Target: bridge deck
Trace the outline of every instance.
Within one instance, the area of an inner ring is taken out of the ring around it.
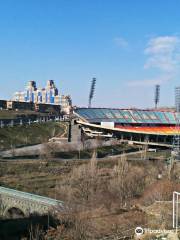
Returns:
[[[42,196],[29,193],[16,190],[8,188],[2,187],[0,187],[0,194],[3,194],[8,195],[12,197],[12,196],[16,198],[26,199],[31,201],[35,201],[45,205],[56,206],[60,206],[58,205],[62,206],[63,204],[63,202],[58,200]]]

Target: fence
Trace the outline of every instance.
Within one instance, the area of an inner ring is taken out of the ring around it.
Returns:
[[[54,121],[52,122],[65,122],[70,120],[66,117],[58,116],[43,116],[45,117],[31,118],[25,118],[9,119],[0,119],[0,128],[9,127],[19,126],[24,125],[29,125],[37,123],[42,123]]]

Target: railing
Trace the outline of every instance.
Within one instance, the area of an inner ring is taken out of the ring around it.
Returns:
[[[36,201],[37,202],[45,205],[56,206],[61,206],[61,207],[63,206],[63,202],[58,200],[42,196],[29,193],[16,190],[8,188],[2,187],[0,187],[0,195],[2,194],[7,195],[11,197],[19,198],[32,201]]]
[[[70,120],[66,117],[67,118],[60,116],[45,116],[47,117],[42,117],[34,119],[30,118],[26,118],[10,119],[0,119],[0,128],[9,127],[19,126],[24,125],[29,125],[38,123],[53,122],[51,121],[56,122],[66,122]]]

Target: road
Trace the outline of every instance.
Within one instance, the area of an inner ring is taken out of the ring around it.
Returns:
[[[38,156],[42,154],[42,153],[47,151],[48,145],[46,145],[51,143],[47,143],[45,144],[40,144],[32,146],[29,146],[17,149],[4,151],[0,155],[2,159],[1,161],[6,161],[5,158],[10,158],[6,160],[9,161],[13,161],[17,160],[19,161],[23,160],[24,161],[26,160],[21,157],[25,157],[27,161],[27,157],[30,156],[34,155]],[[77,151],[77,148],[78,150],[80,146],[77,142],[77,144],[71,143],[57,142],[56,144],[55,142],[55,147],[62,150],[62,152],[64,147],[64,151]],[[145,150],[136,151],[137,151],[125,153],[122,154],[114,155],[107,156],[103,158],[99,158],[98,161],[101,160],[115,160],[118,158],[132,156],[137,154],[141,154],[145,153]],[[54,158],[51,160],[60,161],[79,161],[77,160],[84,161],[89,161],[89,159],[79,158],[81,159],[64,159]],[[16,157],[16,159],[14,160],[13,157]],[[34,158],[34,160],[37,160],[37,158]],[[19,159],[17,158],[20,157]],[[138,159],[133,159],[136,160]]]

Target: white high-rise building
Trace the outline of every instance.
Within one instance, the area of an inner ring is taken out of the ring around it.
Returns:
[[[35,81],[29,81],[26,87],[26,91],[22,92],[16,92],[14,95],[13,100],[23,102],[43,103],[60,105],[60,96],[58,92],[58,90],[55,85],[54,80],[48,80],[45,88],[37,88],[36,83]]]

